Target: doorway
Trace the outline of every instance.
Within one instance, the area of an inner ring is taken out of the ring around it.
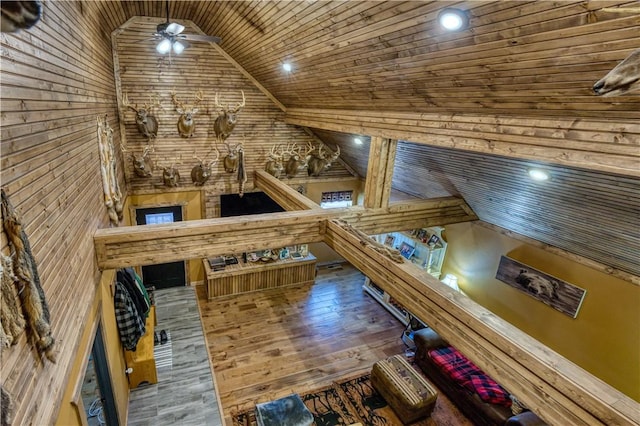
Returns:
[[[186,285],[186,272],[185,261],[179,261],[153,265],[142,266],[142,277],[145,287],[155,286],[156,289],[168,288]],[[137,225],[164,223],[171,223],[183,220],[183,215],[182,206],[178,205],[147,208],[136,208],[136,221]]]
[[[116,404],[113,392],[102,331],[101,324],[97,327],[91,352],[86,367],[82,389],[82,398],[85,411],[87,424],[90,426],[117,426],[119,423]]]

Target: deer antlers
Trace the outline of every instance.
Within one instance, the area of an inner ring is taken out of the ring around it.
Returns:
[[[197,156],[195,150],[194,151],[193,158],[199,161],[202,164],[207,166],[205,167],[209,167],[216,163],[219,159],[220,153],[219,151],[216,147],[214,150],[216,154],[216,158],[212,160],[208,163],[204,161],[204,160]]]
[[[218,98],[218,94],[216,91],[215,95],[215,99],[214,102],[216,107],[221,109],[227,112],[232,112],[236,113],[242,108],[245,106],[245,96],[243,91],[241,89],[242,98],[242,102],[237,103],[236,107],[232,107],[230,103],[226,109],[222,104],[219,103]]]
[[[193,104],[186,104],[178,100],[175,90],[171,92],[171,99],[175,106],[178,113],[183,114],[189,112],[193,114],[197,113],[200,110],[197,107],[203,99],[203,94],[201,90],[198,90],[195,94]]]

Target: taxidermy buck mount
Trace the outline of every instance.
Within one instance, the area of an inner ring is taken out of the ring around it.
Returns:
[[[593,90],[595,94],[607,97],[610,96],[617,96],[638,91],[640,91],[640,49],[636,49],[625,59],[621,62],[601,79],[593,85]]]
[[[217,140],[222,141],[226,140],[233,130],[236,124],[237,118],[237,114],[245,105],[245,96],[243,91],[241,89],[242,98],[242,102],[237,103],[234,108],[230,105],[226,108],[218,102],[218,93],[215,94],[215,107],[221,110],[214,123],[214,130]]]
[[[273,145],[268,155],[268,160],[265,166],[265,171],[276,178],[280,178],[281,174],[284,169],[283,162],[283,154],[279,146]]]
[[[299,171],[307,167],[307,160],[310,149],[305,154],[301,154],[300,150],[301,148],[294,142],[291,146],[287,145],[287,147],[283,152],[283,156],[288,156],[287,163],[286,161],[285,171],[287,178],[292,178],[296,176]]]
[[[163,182],[165,186],[170,187],[178,187],[180,180],[180,174],[178,168],[173,163],[171,166],[167,166],[159,164],[160,168],[162,168],[163,172]]]
[[[198,160],[199,164],[193,167],[191,171],[191,178],[193,183],[197,186],[203,186],[212,174],[212,168],[218,161],[220,153],[216,148],[215,150],[216,154],[216,158],[208,162],[208,163],[196,156],[194,151],[194,158]]]
[[[175,92],[171,92],[171,98],[177,112],[181,114],[178,120],[177,125],[178,132],[181,137],[187,138],[192,137],[195,131],[195,126],[194,115],[199,112],[199,108],[196,108],[203,99],[202,91],[198,91],[195,95],[194,100],[192,104],[186,104],[178,100]]]
[[[136,103],[133,107],[129,102],[127,93],[124,93],[122,99],[122,106],[131,109],[136,113],[136,123],[139,133],[146,137],[148,141],[156,138],[158,130],[158,121],[151,111],[154,106],[160,107],[160,103],[157,98],[153,99],[150,96],[150,102],[144,104],[142,108],[138,108]]]
[[[122,144],[121,146],[121,150],[124,154],[128,154],[128,155],[132,162],[134,168],[134,172],[136,176],[145,178],[151,176],[153,171],[155,168],[152,160],[151,159],[151,155],[154,151],[154,149],[151,145],[147,145],[143,150],[142,155],[137,155],[128,151]]]
[[[238,168],[239,158],[239,152],[243,150],[243,146],[241,142],[233,146],[233,149],[226,141],[224,144],[227,148],[228,153],[223,160],[223,164],[224,168],[227,173],[231,173],[236,172]]]
[[[336,161],[340,154],[340,147],[338,146],[336,152],[323,151],[323,145],[319,145],[316,150],[310,142],[309,144],[309,150],[306,158],[308,175],[311,176],[317,177],[325,170],[329,169],[334,161]]]

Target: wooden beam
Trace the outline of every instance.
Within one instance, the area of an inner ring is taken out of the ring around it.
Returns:
[[[398,264],[377,252],[363,240],[333,221],[328,222],[325,237],[325,242],[392,296],[407,309],[435,330],[447,341],[458,348],[474,362],[550,424],[630,425],[636,423],[637,403],[487,310],[460,293],[455,292],[424,271],[407,262]]]
[[[343,218],[351,223],[358,224],[359,228],[370,234],[408,229],[414,227],[442,225],[477,219],[474,215],[467,215],[465,202],[458,198],[450,197],[431,200],[421,200],[395,204],[385,209],[364,209],[360,207],[337,209],[311,208],[307,210],[246,216],[187,221],[162,224],[122,227],[96,230],[94,241],[99,269],[113,269],[123,267],[156,264],[174,261],[205,258],[228,254],[240,254],[244,252],[296,244],[322,241],[326,219]]]
[[[439,226],[454,223],[478,220],[478,218],[463,199],[455,197],[444,197],[425,200],[412,200],[395,203],[385,208],[373,209],[367,209],[360,207],[347,208],[339,217],[360,230],[370,235],[401,230],[406,230],[424,227]]]
[[[266,194],[287,211],[296,210],[321,209],[319,205],[295,190],[288,185],[263,170],[256,170],[254,183],[256,187],[262,189]]]
[[[615,122],[594,119],[589,122],[598,128],[585,127],[580,120],[544,118],[487,116],[468,114],[409,113],[372,111],[288,108],[284,122],[289,124],[355,134],[364,134],[433,146],[471,151],[507,157],[524,159],[631,176],[640,177],[638,141],[640,141],[640,125],[635,121]]]
[[[364,203],[364,207],[369,208],[382,208],[388,206],[393,175],[393,170],[397,145],[397,140],[393,140],[374,136],[371,139],[368,165],[365,186]]]
[[[309,210],[303,211],[276,213],[190,221],[161,224],[123,227],[98,230],[94,236],[99,269],[113,269],[129,266],[148,265],[183,260],[205,258],[229,254],[239,255],[244,252],[297,244],[301,242],[322,242],[326,219],[337,212],[329,210]]]

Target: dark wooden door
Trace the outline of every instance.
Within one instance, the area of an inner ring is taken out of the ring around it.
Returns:
[[[185,261],[179,261],[161,264],[144,266],[142,268],[142,278],[145,286],[148,287],[154,286],[159,289],[186,285],[185,265]],[[182,221],[182,206],[168,206],[166,207],[159,207],[136,209],[136,223],[139,225],[158,223],[169,223],[178,221]]]

